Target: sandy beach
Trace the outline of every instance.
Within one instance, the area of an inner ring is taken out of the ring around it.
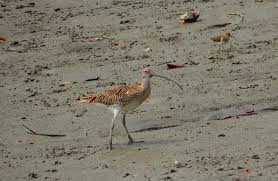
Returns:
[[[43,180],[65,180],[99,181],[103,180],[146,181],[174,180],[203,181],[278,181],[278,70],[278,3],[274,0],[227,1],[223,0],[214,1],[208,0],[191,1],[187,0],[155,0],[151,1],[127,0],[50,0],[46,1],[20,0],[1,0],[0,5],[0,36],[7,40],[0,43],[0,181]],[[183,86],[183,92],[172,83],[158,78],[152,78],[152,95],[136,110],[127,114],[127,126],[134,140],[142,142],[129,145],[122,125],[117,120],[113,139],[114,147],[112,151],[108,149],[109,129],[113,113],[104,107],[76,102],[79,96],[93,94],[113,86],[139,83],[139,73],[144,67],[149,67],[155,72],[173,79]],[[197,6],[201,14],[198,21],[193,23],[179,24],[179,16]],[[208,38],[228,31],[237,39],[232,39],[224,46],[224,50],[218,51],[218,45]],[[22,125],[26,125],[38,133],[65,134],[62,138],[28,134]],[[169,63],[185,66],[181,68],[168,69]],[[221,27],[212,26],[224,23],[228,25]]]

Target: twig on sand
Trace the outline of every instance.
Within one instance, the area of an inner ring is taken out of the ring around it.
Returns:
[[[106,36],[101,36],[102,38],[107,39],[113,40],[115,38],[113,38]]]
[[[231,13],[228,15],[233,15],[240,16],[241,17],[241,21],[240,21],[241,23],[244,19],[244,15],[236,13]]]
[[[220,23],[222,24],[217,24],[211,25],[203,29],[203,30],[207,30],[217,28],[221,28],[231,24],[232,23]]]
[[[85,80],[85,82],[94,81],[101,79],[99,78],[101,77],[98,77],[94,78],[90,78]]]
[[[236,13],[232,13],[228,14],[231,15],[240,16],[241,18],[240,22],[238,23],[241,23],[244,19],[244,15]],[[239,28],[239,24],[237,24],[235,28],[232,29],[232,31],[234,31]]]
[[[67,135],[63,134],[50,134],[38,133],[34,131],[25,125],[21,125],[26,129],[26,132],[30,134],[42,136],[55,137],[63,137]]]
[[[170,69],[180,68],[185,67],[184,65],[174,64],[167,64],[167,68]]]
[[[257,114],[259,113],[255,112],[255,110],[243,110],[245,111],[241,111],[243,112],[235,115],[228,115],[221,118],[218,118],[218,120],[223,120],[231,118],[239,118],[241,116],[247,116]]]
[[[94,37],[88,40],[91,42],[102,41],[100,40],[107,39],[111,40],[115,39],[110,37],[104,36],[100,36],[102,37]]]

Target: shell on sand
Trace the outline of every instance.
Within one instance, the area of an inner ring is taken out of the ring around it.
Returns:
[[[185,23],[187,22],[191,23],[192,22],[196,22],[199,17],[200,13],[199,10],[190,10],[192,11],[188,11],[182,15],[181,15],[179,19]]]

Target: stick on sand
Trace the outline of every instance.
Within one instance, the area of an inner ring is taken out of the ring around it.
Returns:
[[[38,133],[34,131],[25,125],[21,125],[26,129],[26,132],[30,134],[42,136],[55,137],[63,137],[67,135],[63,134],[50,134]]]

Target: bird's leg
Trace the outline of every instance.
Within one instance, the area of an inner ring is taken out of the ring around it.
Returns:
[[[110,130],[110,134],[109,145],[109,149],[112,150],[112,134],[114,127],[115,117],[113,117],[111,124]]]
[[[219,47],[217,52],[220,52],[221,48],[221,43],[218,43],[218,45]]]
[[[232,43],[230,43],[230,52],[233,48]]]
[[[114,114],[114,116],[111,123],[110,130],[110,134],[109,145],[109,149],[112,150],[112,134],[114,127],[114,123],[117,117],[120,112],[118,109],[114,109],[116,110],[113,110]]]
[[[123,113],[122,122],[123,125],[129,140],[128,144],[132,144],[133,142],[133,140],[129,133],[129,132],[126,126],[126,122],[125,117],[126,119],[126,113]]]

